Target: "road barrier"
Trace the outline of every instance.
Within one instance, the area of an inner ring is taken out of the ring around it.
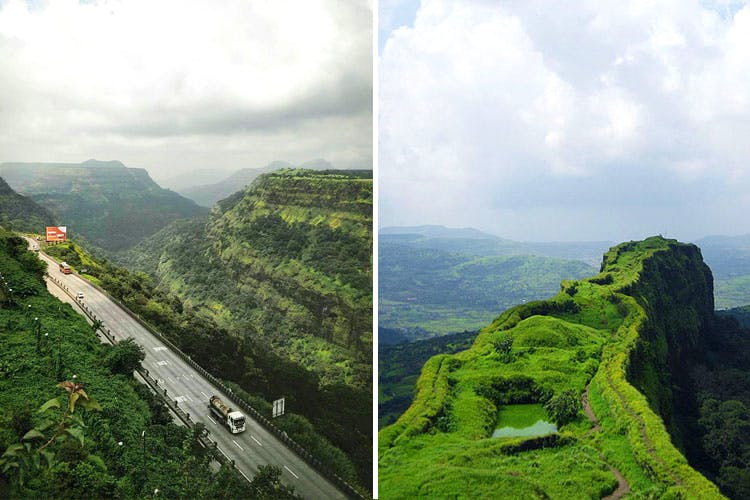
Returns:
[[[262,414],[238,396],[220,380],[207,371],[181,350],[155,328],[97,284],[86,280],[91,285],[120,307],[127,314],[160,340],[176,354],[213,384],[218,387],[235,403],[243,410],[249,414],[265,428],[283,442],[309,464],[351,498],[360,499],[365,498],[361,493],[334,472],[329,469],[309,452],[276,426]],[[55,278],[48,275],[50,279],[63,289],[78,304],[83,307],[85,312],[94,322],[95,318],[86,305],[77,299],[64,284]],[[108,329],[105,334],[112,344],[117,344],[114,335]],[[190,429],[194,425],[183,420]],[[165,402],[171,407],[170,401],[167,397]],[[178,408],[176,400],[173,405]],[[179,416],[177,411],[173,410]]]

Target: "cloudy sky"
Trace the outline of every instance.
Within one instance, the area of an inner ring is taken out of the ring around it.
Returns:
[[[323,157],[339,167],[370,168],[372,159],[372,0],[278,0],[196,1],[164,0],[38,1],[0,0],[0,161],[47,161],[80,162],[89,158],[122,160],[127,166],[146,167],[157,179],[196,169],[258,167],[276,159],[297,162]]]
[[[455,226],[473,226],[507,237],[524,240],[625,240],[659,233],[688,240],[711,234],[750,233],[750,65],[750,5],[736,1],[568,1],[390,0],[381,3],[379,154],[381,226],[434,223]]]

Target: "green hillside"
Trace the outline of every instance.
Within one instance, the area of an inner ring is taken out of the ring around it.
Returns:
[[[224,327],[257,332],[270,342],[278,352],[318,372],[325,383],[344,383],[359,387],[369,386],[371,355],[371,240],[372,180],[369,174],[288,170],[263,176],[249,187],[218,204],[209,218],[175,223],[133,249],[122,263],[157,276],[159,282],[193,306],[201,307]]]
[[[379,300],[378,327],[402,331],[403,336],[411,340],[467,330],[476,330],[487,324],[500,311],[519,303],[544,298],[558,291],[562,279],[578,279],[592,274],[596,270],[585,262],[530,255],[488,256],[480,257],[472,255],[381,241],[379,245]]]
[[[68,226],[69,235],[81,235],[89,242],[105,250],[116,251],[131,247],[144,238],[153,234],[174,220],[206,213],[206,210],[176,193],[161,188],[152,180],[144,169],[128,168],[119,162],[103,162],[91,160],[78,164],[32,163],[3,163],[0,167],[0,174],[14,190],[29,197],[54,215],[59,223]]]
[[[682,443],[692,441],[706,454],[726,438],[726,429],[720,440],[710,434],[686,436],[696,417],[684,408],[697,406],[689,375],[693,367],[706,362],[714,329],[712,277],[697,247],[658,237],[618,245],[605,254],[601,272],[593,278],[562,282],[562,290],[550,300],[532,302],[509,309],[482,330],[471,348],[458,354],[433,356],[423,367],[413,405],[394,423],[379,432],[379,490],[381,498],[446,497],[511,498],[600,498],[610,494],[670,498],[721,498],[718,488],[688,464]],[[700,422],[708,422],[709,413],[701,413]],[[515,434],[527,433],[525,437],[498,437]],[[557,425],[557,431],[548,431],[550,423]]]
[[[154,277],[159,289],[174,295],[190,310],[241,340],[240,352],[249,359],[234,377],[245,389],[274,396],[280,394],[294,398],[287,405],[311,419],[318,430],[352,458],[360,474],[360,484],[368,484],[371,469],[372,397],[372,172],[285,170],[261,176],[250,187],[218,203],[209,217],[174,223],[128,252],[124,263],[131,269],[145,271]],[[264,358],[277,357],[276,364],[261,362],[253,350],[271,350]],[[258,369],[267,376],[252,376]]]
[[[24,232],[41,234],[45,234],[45,226],[55,224],[55,218],[51,213],[28,198],[18,194],[6,183],[4,179],[0,178],[0,226]]]
[[[378,415],[379,429],[394,422],[411,404],[416,383],[423,365],[432,356],[440,354],[450,354],[470,348],[478,332],[461,332],[412,342],[389,345],[379,342],[378,361]]]
[[[214,472],[206,449],[199,446],[192,432],[173,423],[170,412],[147,388],[132,377],[132,366],[113,361],[134,358],[126,353],[125,341],[114,347],[102,344],[82,316],[47,292],[42,276],[46,266],[26,248],[26,241],[0,228],[0,390],[0,498],[147,498],[157,490],[159,498],[248,498],[258,494],[261,479],[250,485],[238,474],[226,468]],[[262,486],[270,498],[285,494],[277,480]]]

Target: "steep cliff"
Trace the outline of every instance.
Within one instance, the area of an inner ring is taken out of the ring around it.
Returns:
[[[563,282],[560,293],[549,300],[530,303],[508,310],[480,332],[472,348],[459,354],[433,357],[422,370],[414,403],[396,423],[379,433],[380,494],[383,499],[428,495],[461,496],[581,498],[630,493],[647,496],[721,498],[718,488],[689,465],[667,429],[680,439],[675,420],[673,385],[679,385],[680,371],[698,357],[709,341],[713,314],[712,277],[697,247],[658,237],[618,245],[605,254],[600,273],[591,279]],[[530,403],[544,403],[548,420],[558,423],[558,432],[534,437],[491,438],[493,429],[504,425],[504,415],[522,413]]]

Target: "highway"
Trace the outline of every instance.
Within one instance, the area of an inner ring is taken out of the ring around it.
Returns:
[[[177,401],[194,422],[203,422],[210,433],[211,439],[217,442],[221,452],[234,461],[238,470],[247,478],[253,478],[259,465],[273,464],[282,468],[282,482],[293,487],[297,493],[308,499],[342,499],[347,497],[331,483],[256,421],[246,414],[246,431],[239,434],[231,434],[227,428],[219,424],[208,409],[209,396],[218,395],[226,403],[233,407],[231,400],[133,318],[87,281],[74,274],[63,274],[54,260],[40,252],[38,256],[48,264],[48,274],[66,284],[72,293],[84,292],[84,302],[93,313],[118,340],[131,337],[144,348],[146,355],[142,364],[167,392],[170,398]],[[60,290],[48,280],[48,286],[55,295],[61,297]]]

